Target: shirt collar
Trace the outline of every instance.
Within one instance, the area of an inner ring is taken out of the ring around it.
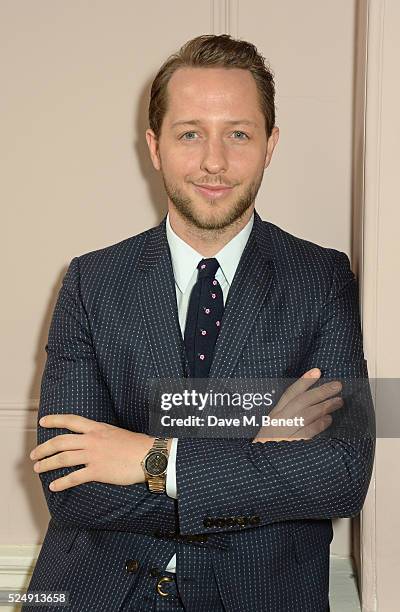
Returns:
[[[170,250],[175,280],[181,292],[184,293],[195,270],[199,261],[204,257],[194,249],[175,233],[170,224],[168,211],[166,219],[166,234]],[[220,250],[214,257],[218,259],[221,270],[230,286],[231,285],[242,254],[251,232],[254,221],[254,212],[245,227]]]

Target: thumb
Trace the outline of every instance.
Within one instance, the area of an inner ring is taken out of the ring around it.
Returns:
[[[303,374],[302,378],[319,378],[321,374],[321,370],[320,372],[319,368],[314,368],[310,370],[309,370]]]

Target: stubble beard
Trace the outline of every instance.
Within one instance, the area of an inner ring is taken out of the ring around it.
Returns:
[[[263,176],[263,172],[248,186],[245,192],[234,201],[224,215],[220,216],[217,215],[209,216],[198,214],[197,209],[192,200],[189,196],[185,196],[176,185],[168,182],[163,172],[161,172],[164,185],[167,194],[179,213],[186,221],[189,225],[201,230],[222,230],[239,221],[254,202],[260,187]],[[210,199],[213,208],[218,212],[219,205],[219,201]]]

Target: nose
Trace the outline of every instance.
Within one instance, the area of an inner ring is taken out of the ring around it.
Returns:
[[[205,147],[201,163],[201,170],[210,174],[214,174],[227,171],[228,166],[228,161],[227,163],[226,153],[223,142],[218,139],[212,139],[210,138],[206,144]]]

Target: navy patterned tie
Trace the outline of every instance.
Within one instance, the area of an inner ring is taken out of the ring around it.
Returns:
[[[201,259],[197,266],[198,272],[198,277],[190,296],[184,335],[185,346],[190,369],[190,377],[203,378],[208,377],[209,372],[212,361],[215,345],[221,325],[224,308],[223,301],[223,294],[219,282],[214,278],[219,266],[217,259],[213,258]]]

